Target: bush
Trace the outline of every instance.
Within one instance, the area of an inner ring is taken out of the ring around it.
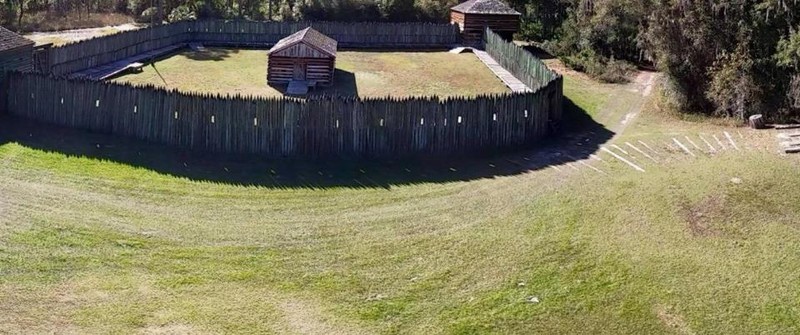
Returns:
[[[185,20],[191,20],[196,19],[197,16],[195,12],[191,10],[187,5],[181,5],[172,10],[168,17],[168,22],[173,22]]]
[[[136,22],[139,23],[149,23],[153,21],[154,19],[158,20],[157,15],[158,15],[158,11],[156,7],[152,7],[145,9],[138,17],[137,15]]]
[[[591,49],[584,49],[575,54],[569,54],[559,57],[565,65],[577,71],[585,72],[592,77],[607,83],[624,83],[629,81],[629,75],[635,70],[635,66],[626,61],[616,60],[613,58],[607,58],[599,55]]]
[[[143,11],[147,9],[152,2],[149,0],[127,0],[127,13],[134,16],[137,16],[143,13]]]

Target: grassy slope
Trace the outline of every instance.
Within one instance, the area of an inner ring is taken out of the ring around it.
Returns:
[[[337,56],[337,70],[334,87],[327,89],[317,89],[317,93],[336,91],[341,94],[356,94],[360,96],[384,96],[435,95],[442,96],[487,94],[509,92],[505,85],[498,79],[472,54],[452,54],[445,52],[366,52],[340,51]],[[211,49],[205,52],[187,52],[165,59],[145,68],[142,73],[126,75],[113,80],[120,82],[128,82],[138,84],[150,84],[187,91],[270,96],[280,96],[282,92],[266,85],[266,52],[262,50]],[[236,64],[237,71],[230,71],[231,64]]]
[[[549,169],[519,175],[439,183],[398,184],[385,188],[310,188],[252,187],[193,181],[117,163],[42,151],[10,142],[0,146],[0,311],[0,324],[11,330],[95,332],[170,331],[208,332],[383,333],[792,333],[800,331],[800,263],[799,246],[800,179],[796,178],[797,161],[763,151],[749,151],[693,160],[676,159],[642,174],[613,162],[603,166],[610,176],[600,176],[587,170],[562,173]],[[715,126],[664,119],[650,108],[624,136],[671,134],[677,129],[720,130]],[[386,175],[400,172],[365,167],[362,179],[379,181]],[[501,159],[473,162],[501,170],[510,165]],[[253,178],[278,178],[284,171],[247,172]],[[525,302],[531,295],[540,298],[538,305]],[[232,168],[218,173],[245,173]],[[732,177],[742,178],[742,184],[730,183]],[[600,101],[579,102],[600,107]]]

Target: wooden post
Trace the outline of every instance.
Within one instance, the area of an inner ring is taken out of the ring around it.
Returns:
[[[762,114],[756,114],[751,116],[750,116],[748,120],[750,127],[754,129],[762,129],[766,128],[763,116]]]

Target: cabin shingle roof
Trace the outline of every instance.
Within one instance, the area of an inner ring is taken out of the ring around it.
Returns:
[[[32,45],[34,44],[34,42],[25,38],[20,35],[5,28],[0,25],[0,51],[3,51],[18,48],[23,46]]]
[[[512,15],[521,15],[520,13],[512,8],[501,0],[469,0],[451,8],[451,10],[464,13],[475,14],[489,14]]]
[[[284,38],[279,41],[270,49],[268,53],[272,53],[283,49],[300,42],[304,42],[333,57],[336,57],[337,47],[337,41],[317,31],[310,27],[308,27]]]

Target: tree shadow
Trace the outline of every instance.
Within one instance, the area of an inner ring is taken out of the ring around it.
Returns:
[[[595,121],[569,100],[565,99],[563,134],[527,148],[499,151],[477,157],[463,158],[362,159],[349,157],[324,159],[268,158],[251,155],[214,154],[198,152],[111,135],[50,125],[7,115],[0,117],[0,144],[15,143],[32,149],[63,154],[69,156],[116,162],[190,180],[249,186],[276,188],[309,188],[314,189],[336,187],[389,189],[393,186],[421,183],[437,183],[472,180],[521,174],[588,158],[613,136],[612,132]]]
[[[239,53],[239,49],[217,48],[205,48],[198,50],[193,50],[190,48],[188,49],[183,49],[178,51],[183,55],[189,59],[197,61],[222,61],[228,58],[233,54]],[[171,56],[175,54],[169,55]]]

